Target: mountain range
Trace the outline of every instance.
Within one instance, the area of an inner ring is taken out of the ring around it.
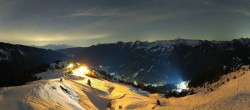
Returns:
[[[146,83],[152,83],[171,84],[189,80],[192,86],[200,86],[207,82],[211,83],[219,79],[222,75],[239,69],[241,65],[246,65],[250,64],[250,39],[237,39],[230,41],[218,41],[196,40],[181,39],[169,40],[165,40],[150,42],[145,41],[145,42],[138,41],[132,42],[119,42],[107,44],[100,44],[87,47],[75,47],[57,50],[55,51],[20,45],[16,45],[5,43],[0,43],[0,74],[2,79],[0,84],[7,85],[17,85],[8,83],[17,81],[12,81],[27,75],[31,74],[29,71],[44,64],[48,64],[57,60],[70,60],[80,62],[88,65],[93,68],[99,69],[105,71],[119,79],[122,79],[128,81],[136,81]],[[26,79],[21,82],[27,81]],[[11,78],[13,80],[7,80]]]
[[[194,86],[198,86],[203,84],[206,82],[212,82],[218,79],[221,75],[226,74],[229,72],[237,70],[241,65],[250,63],[250,39],[237,39],[230,41],[218,41],[196,40],[179,39],[171,40],[166,40],[151,42],[143,42],[139,41],[131,42],[121,42],[106,44],[101,44],[95,45],[88,47],[82,47],[63,49],[57,51],[69,56],[73,60],[88,64],[96,68],[102,69],[115,76],[118,78],[123,79],[129,81],[137,81],[147,83],[157,83],[161,82],[170,83],[176,83],[187,80],[191,81],[190,84]]]

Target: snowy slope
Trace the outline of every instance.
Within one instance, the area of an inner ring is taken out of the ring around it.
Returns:
[[[234,72],[226,76],[234,75],[239,74],[236,79],[232,79],[224,84],[220,86],[212,91],[202,91],[196,94],[180,98],[162,98],[157,94],[137,94],[139,93],[144,93],[132,87],[107,81],[107,80],[96,79],[90,78],[86,76],[79,79],[70,75],[63,76],[67,72],[63,70],[58,70],[53,72],[52,71],[44,72],[37,75],[44,79],[38,81],[32,82],[22,86],[0,88],[0,109],[7,110],[25,110],[34,109],[38,110],[45,109],[73,110],[96,110],[98,109],[103,110],[107,109],[107,104],[111,102],[111,109],[118,109],[119,107],[123,109],[128,109],[149,110],[153,108],[161,110],[204,110],[215,109],[222,110],[220,109],[246,110],[250,109],[250,85],[249,87],[250,79],[250,70],[241,70],[241,72]],[[161,103],[161,107],[156,105],[156,100],[159,99]],[[87,85],[87,80],[90,79],[92,87]],[[61,77],[64,81],[60,82]],[[246,74],[240,74],[244,72]]]
[[[249,110],[250,108],[250,85],[249,87],[250,81],[250,70],[244,71],[241,70],[227,75],[228,76],[234,76],[235,74],[237,77],[236,79],[232,79],[219,87],[212,91],[206,91],[198,93],[197,94],[181,98],[171,98],[167,100],[164,100],[165,103],[168,103],[168,106],[166,106],[160,109],[187,109],[208,110]],[[213,85],[218,83],[222,81],[212,84]],[[240,75],[236,75],[237,74],[238,74]]]

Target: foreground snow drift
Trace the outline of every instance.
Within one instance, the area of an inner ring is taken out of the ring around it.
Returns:
[[[80,99],[79,95],[73,91],[75,89],[69,88],[64,84],[59,82],[49,82],[43,86],[39,86],[39,87],[34,89],[26,95],[25,102],[27,103],[34,108],[39,109],[69,109],[80,110],[84,110],[84,108],[78,103]]]

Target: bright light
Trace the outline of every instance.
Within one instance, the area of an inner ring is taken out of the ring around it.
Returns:
[[[82,73],[84,74],[88,74],[90,71],[87,66],[82,66],[77,69],[77,70]]]
[[[137,87],[138,83],[137,81],[133,81],[134,85],[136,85]]]
[[[74,63],[73,65],[72,63],[68,65],[67,68],[73,68],[74,67]]]
[[[188,90],[189,89],[188,86],[188,81],[184,81],[179,84],[176,84],[177,89],[175,90],[180,93],[181,92],[183,91],[181,90]]]
[[[182,82],[179,84],[177,84],[177,91],[180,92],[183,90],[188,90],[189,89],[188,86],[188,82],[184,82],[186,81]]]
[[[73,75],[79,76],[83,77],[84,75],[89,73],[90,71],[87,66],[82,66],[73,71]]]

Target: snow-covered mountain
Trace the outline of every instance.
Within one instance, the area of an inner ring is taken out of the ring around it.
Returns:
[[[32,76],[35,70],[34,69],[41,65],[45,64],[49,64],[57,60],[63,60],[67,58],[68,57],[58,52],[52,51],[53,50],[48,50],[37,48],[26,46],[20,45],[16,45],[5,43],[0,43],[0,87],[4,86],[17,85],[25,83],[25,81],[28,81],[34,79]],[[40,69],[39,67],[38,71],[42,71]]]
[[[104,68],[108,72],[118,77],[132,81],[134,80],[151,83],[162,82],[172,83],[177,82],[184,80],[192,80],[191,84],[196,86],[201,85],[207,81],[212,81],[218,79],[221,75],[229,72],[235,70],[239,69],[240,65],[250,63],[250,39],[245,39],[237,39],[230,41],[218,41],[196,40],[177,39],[175,40],[167,40],[151,42],[143,42],[139,41],[131,42],[120,42],[108,44],[104,44],[94,45],[90,47],[81,48],[77,48],[63,49],[58,51],[66,54],[73,59],[98,67],[100,66]]]
[[[73,48],[74,47],[69,45],[63,44],[57,45],[51,44],[47,44],[49,45],[39,46],[36,47],[46,49],[57,50],[69,48]]]
[[[25,85],[13,87],[8,87],[0,88],[0,105],[1,109],[6,110],[28,110],[32,109],[36,110],[47,109],[80,110],[97,110],[130,109],[134,109],[149,110],[153,109],[160,110],[167,110],[171,109],[178,110],[191,110],[195,109],[200,110],[210,110],[216,109],[220,110],[224,109],[229,110],[246,110],[250,109],[249,103],[250,101],[250,86],[248,85],[250,82],[250,73],[249,69],[243,69],[227,75],[227,78],[233,78],[223,84],[212,91],[207,91],[206,89],[196,88],[195,89],[196,94],[184,97],[174,98],[163,98],[158,94],[153,94],[147,93],[141,94],[143,91],[134,88],[130,86],[107,81],[107,80],[91,78],[83,75],[83,78],[78,78],[68,74],[67,70],[61,69],[62,70],[49,71],[38,74],[37,76],[42,77],[42,79],[34,82],[31,82]],[[91,81],[91,88],[87,83],[88,79],[92,80]],[[158,99],[160,101],[160,105],[155,104]],[[230,77],[236,75],[238,76],[236,78]],[[107,105],[111,105],[109,109]],[[222,83],[220,81],[216,83]],[[224,75],[222,79],[225,77]],[[61,81],[59,80],[64,79]]]

